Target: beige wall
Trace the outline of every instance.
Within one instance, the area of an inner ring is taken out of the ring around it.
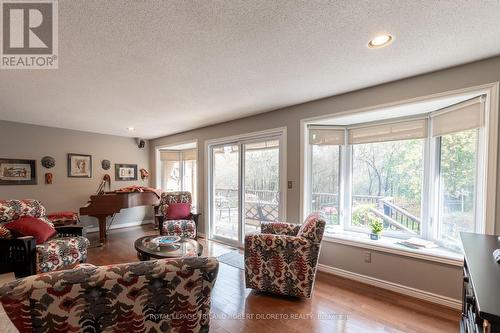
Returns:
[[[33,159],[37,160],[37,185],[0,185],[0,199],[12,199],[33,198],[42,200],[48,211],[67,210],[78,211],[80,207],[86,204],[90,195],[94,194],[104,174],[110,173],[112,181],[112,189],[133,185],[149,185],[139,179],[137,182],[126,181],[114,182],[114,163],[125,163],[138,164],[138,169],[143,167],[149,170],[149,147],[138,149],[134,139],[122,137],[89,133],[48,127],[0,121],[0,158]],[[92,154],[92,165],[93,169],[92,178],[67,178],[67,153]],[[113,224],[140,222],[151,217],[151,209],[144,207],[123,210],[115,219]],[[56,166],[49,170],[41,166],[41,158],[48,155],[56,158]],[[53,185],[45,185],[44,176],[45,172],[50,172],[54,174]],[[113,167],[106,171],[102,169],[101,162],[104,158],[111,161]],[[82,217],[82,222],[88,225],[97,225],[96,219],[88,217]]]
[[[200,148],[198,153],[199,163],[198,175],[199,205],[202,212],[204,207],[204,161],[205,157],[204,144],[206,140],[287,126],[287,170],[288,180],[293,181],[293,188],[287,191],[287,216],[289,222],[299,222],[300,192],[300,120],[306,118],[366,107],[479,85],[500,81],[500,56],[490,59],[394,82],[345,94],[297,105],[258,115],[157,139],[151,141],[151,164],[154,168],[154,147],[197,139]],[[436,292],[449,297],[460,298],[460,268],[423,262],[419,265],[411,265],[408,258],[391,256],[391,266],[367,264],[360,266],[363,259],[362,252],[355,250],[346,251],[344,246],[329,245],[323,250],[321,262],[333,266],[341,266],[347,270],[376,277],[386,276],[388,280],[412,287]],[[422,285],[421,281],[427,279],[426,274],[430,274],[438,279],[432,284]],[[389,262],[389,257],[381,253],[379,262]],[[497,219],[496,232],[500,231],[500,214],[497,210]],[[408,271],[400,272],[396,267],[407,267]],[[384,273],[387,269],[394,270],[392,274],[388,276]],[[336,250],[343,251],[342,256]],[[202,220],[206,222],[205,215]]]

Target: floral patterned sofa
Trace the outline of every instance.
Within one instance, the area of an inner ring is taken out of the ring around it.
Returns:
[[[326,224],[323,216],[318,213],[313,213],[307,217],[302,225],[291,224],[282,222],[261,222],[261,234],[250,234],[245,237],[245,277],[246,287],[266,292],[296,297],[309,298],[312,294],[317,264],[319,256],[321,243]]]
[[[191,213],[187,219],[180,220],[176,219],[170,219],[167,213],[169,204],[174,203],[192,203],[192,197],[190,192],[184,191],[179,191],[177,192],[165,192],[161,194],[159,210],[161,215],[159,219],[159,229],[161,234],[166,235],[172,235],[179,236],[183,238],[197,239],[197,227],[200,214]]]
[[[9,318],[20,332],[147,332],[209,332],[211,293],[218,274],[218,260],[210,257],[194,257],[190,258],[167,259],[112,265],[99,267],[87,264],[83,264],[72,270],[45,273],[13,281],[0,288],[0,300]]]
[[[78,263],[85,262],[87,255],[87,249],[89,245],[88,239],[82,236],[82,227],[74,225],[53,227],[57,230],[56,236],[42,244],[36,245],[34,237],[24,237],[14,238],[10,232],[2,225],[24,216],[36,217],[53,226],[53,221],[46,217],[46,210],[39,200],[26,199],[24,200],[0,200],[0,273],[9,272],[14,272],[17,277],[22,277],[34,274],[38,272],[47,272]]]

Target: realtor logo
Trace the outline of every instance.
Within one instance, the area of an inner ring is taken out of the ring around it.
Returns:
[[[2,28],[1,37],[1,56],[0,69],[54,69],[58,68],[58,21],[58,4],[56,0],[32,1],[28,2],[11,0],[2,0],[1,5]]]

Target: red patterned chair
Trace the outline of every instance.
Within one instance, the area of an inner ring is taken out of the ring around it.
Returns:
[[[71,225],[63,226],[54,226],[52,222],[47,218],[45,208],[40,201],[31,199],[23,200],[0,200],[0,273],[10,272],[14,272],[16,277],[23,277],[41,272],[47,272],[85,261],[87,257],[87,249],[89,245],[88,239],[82,236],[82,226]],[[33,217],[38,218],[55,228],[57,233],[54,237],[43,243],[37,245],[34,237],[21,237],[15,238],[12,234],[4,225],[9,222],[19,219],[21,217]]]
[[[72,270],[45,273],[13,281],[0,288],[0,300],[8,316],[20,333],[37,332],[175,332],[209,332],[211,293],[217,277],[218,269],[217,258],[205,257],[188,258],[166,259],[104,266],[100,267],[84,264]]]
[[[261,234],[250,234],[245,237],[245,277],[246,287],[266,292],[283,295],[307,298],[311,297],[320,250],[321,243],[326,223],[324,217],[317,212],[308,216],[302,225],[297,225],[280,222],[261,222]]]
[[[199,217],[202,214],[191,213],[184,219],[173,219],[168,216],[168,210],[169,204],[176,203],[184,203],[191,204],[192,200],[191,193],[186,191],[181,191],[177,192],[166,192],[162,193],[160,201],[158,221],[159,221],[159,229],[161,234],[166,235],[172,235],[179,236],[183,238],[197,239],[197,229]]]

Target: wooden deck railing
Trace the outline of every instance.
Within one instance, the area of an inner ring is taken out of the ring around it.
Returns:
[[[421,230],[421,220],[403,208],[394,204],[391,197],[367,195],[353,195],[353,206],[370,204],[374,206],[374,210],[378,212],[377,215],[381,217],[391,230],[405,231],[419,234]],[[270,221],[277,219],[280,194],[278,191],[266,190],[245,190],[246,205],[245,203],[245,214],[247,218],[255,218],[259,216],[259,219]],[[312,205],[311,209],[314,211],[322,211],[327,210],[331,213],[333,208],[338,208],[338,194],[332,193],[316,192],[312,194]],[[237,208],[238,198],[238,191],[234,189],[216,189],[215,194],[215,202],[218,210],[233,210]]]
[[[419,234],[421,230],[421,220],[407,211],[386,199],[382,199],[383,214],[388,217],[405,227]]]

